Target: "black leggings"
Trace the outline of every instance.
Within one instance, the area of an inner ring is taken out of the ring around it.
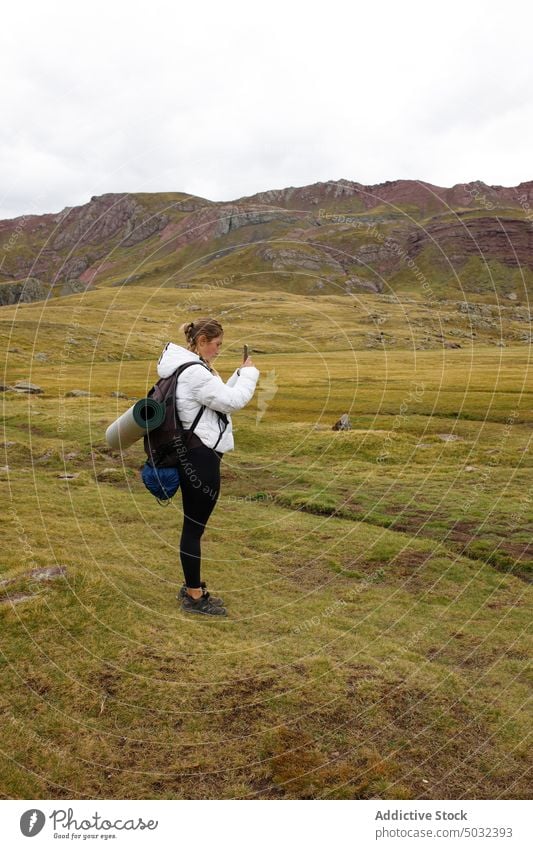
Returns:
[[[182,497],[184,518],[180,544],[180,555],[186,586],[193,588],[200,588],[201,554],[200,541],[209,518],[216,504],[220,490],[220,468],[221,454],[206,446],[190,448],[179,456],[179,472]]]

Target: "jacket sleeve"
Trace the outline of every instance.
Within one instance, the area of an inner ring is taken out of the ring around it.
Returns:
[[[196,372],[190,378],[189,388],[192,396],[197,402],[222,413],[229,413],[242,408],[249,402],[253,395],[260,372],[256,367],[252,366],[240,367],[240,374],[232,386],[225,385],[220,377],[210,374],[207,369],[189,369],[189,373]]]
[[[240,370],[236,369],[234,373],[231,376],[226,382],[226,386],[233,387],[236,382],[237,381],[239,376],[238,371]]]

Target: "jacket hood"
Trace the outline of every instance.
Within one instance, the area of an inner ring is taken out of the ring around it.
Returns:
[[[181,365],[186,362],[196,361],[201,362],[200,358],[198,355],[184,347],[171,342],[169,342],[165,347],[159,359],[157,366],[157,372],[160,378],[164,378],[168,377]]]

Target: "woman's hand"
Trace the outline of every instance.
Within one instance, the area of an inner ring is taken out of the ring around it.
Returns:
[[[243,362],[241,367],[250,366],[254,366],[254,364],[252,359],[249,355],[245,361],[246,362]]]

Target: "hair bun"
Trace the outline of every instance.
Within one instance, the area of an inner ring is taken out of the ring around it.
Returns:
[[[200,318],[195,321],[186,322],[179,326],[180,332],[184,333],[190,350],[197,352],[197,339],[204,335],[208,342],[223,334],[223,329],[220,323],[215,318]]]

